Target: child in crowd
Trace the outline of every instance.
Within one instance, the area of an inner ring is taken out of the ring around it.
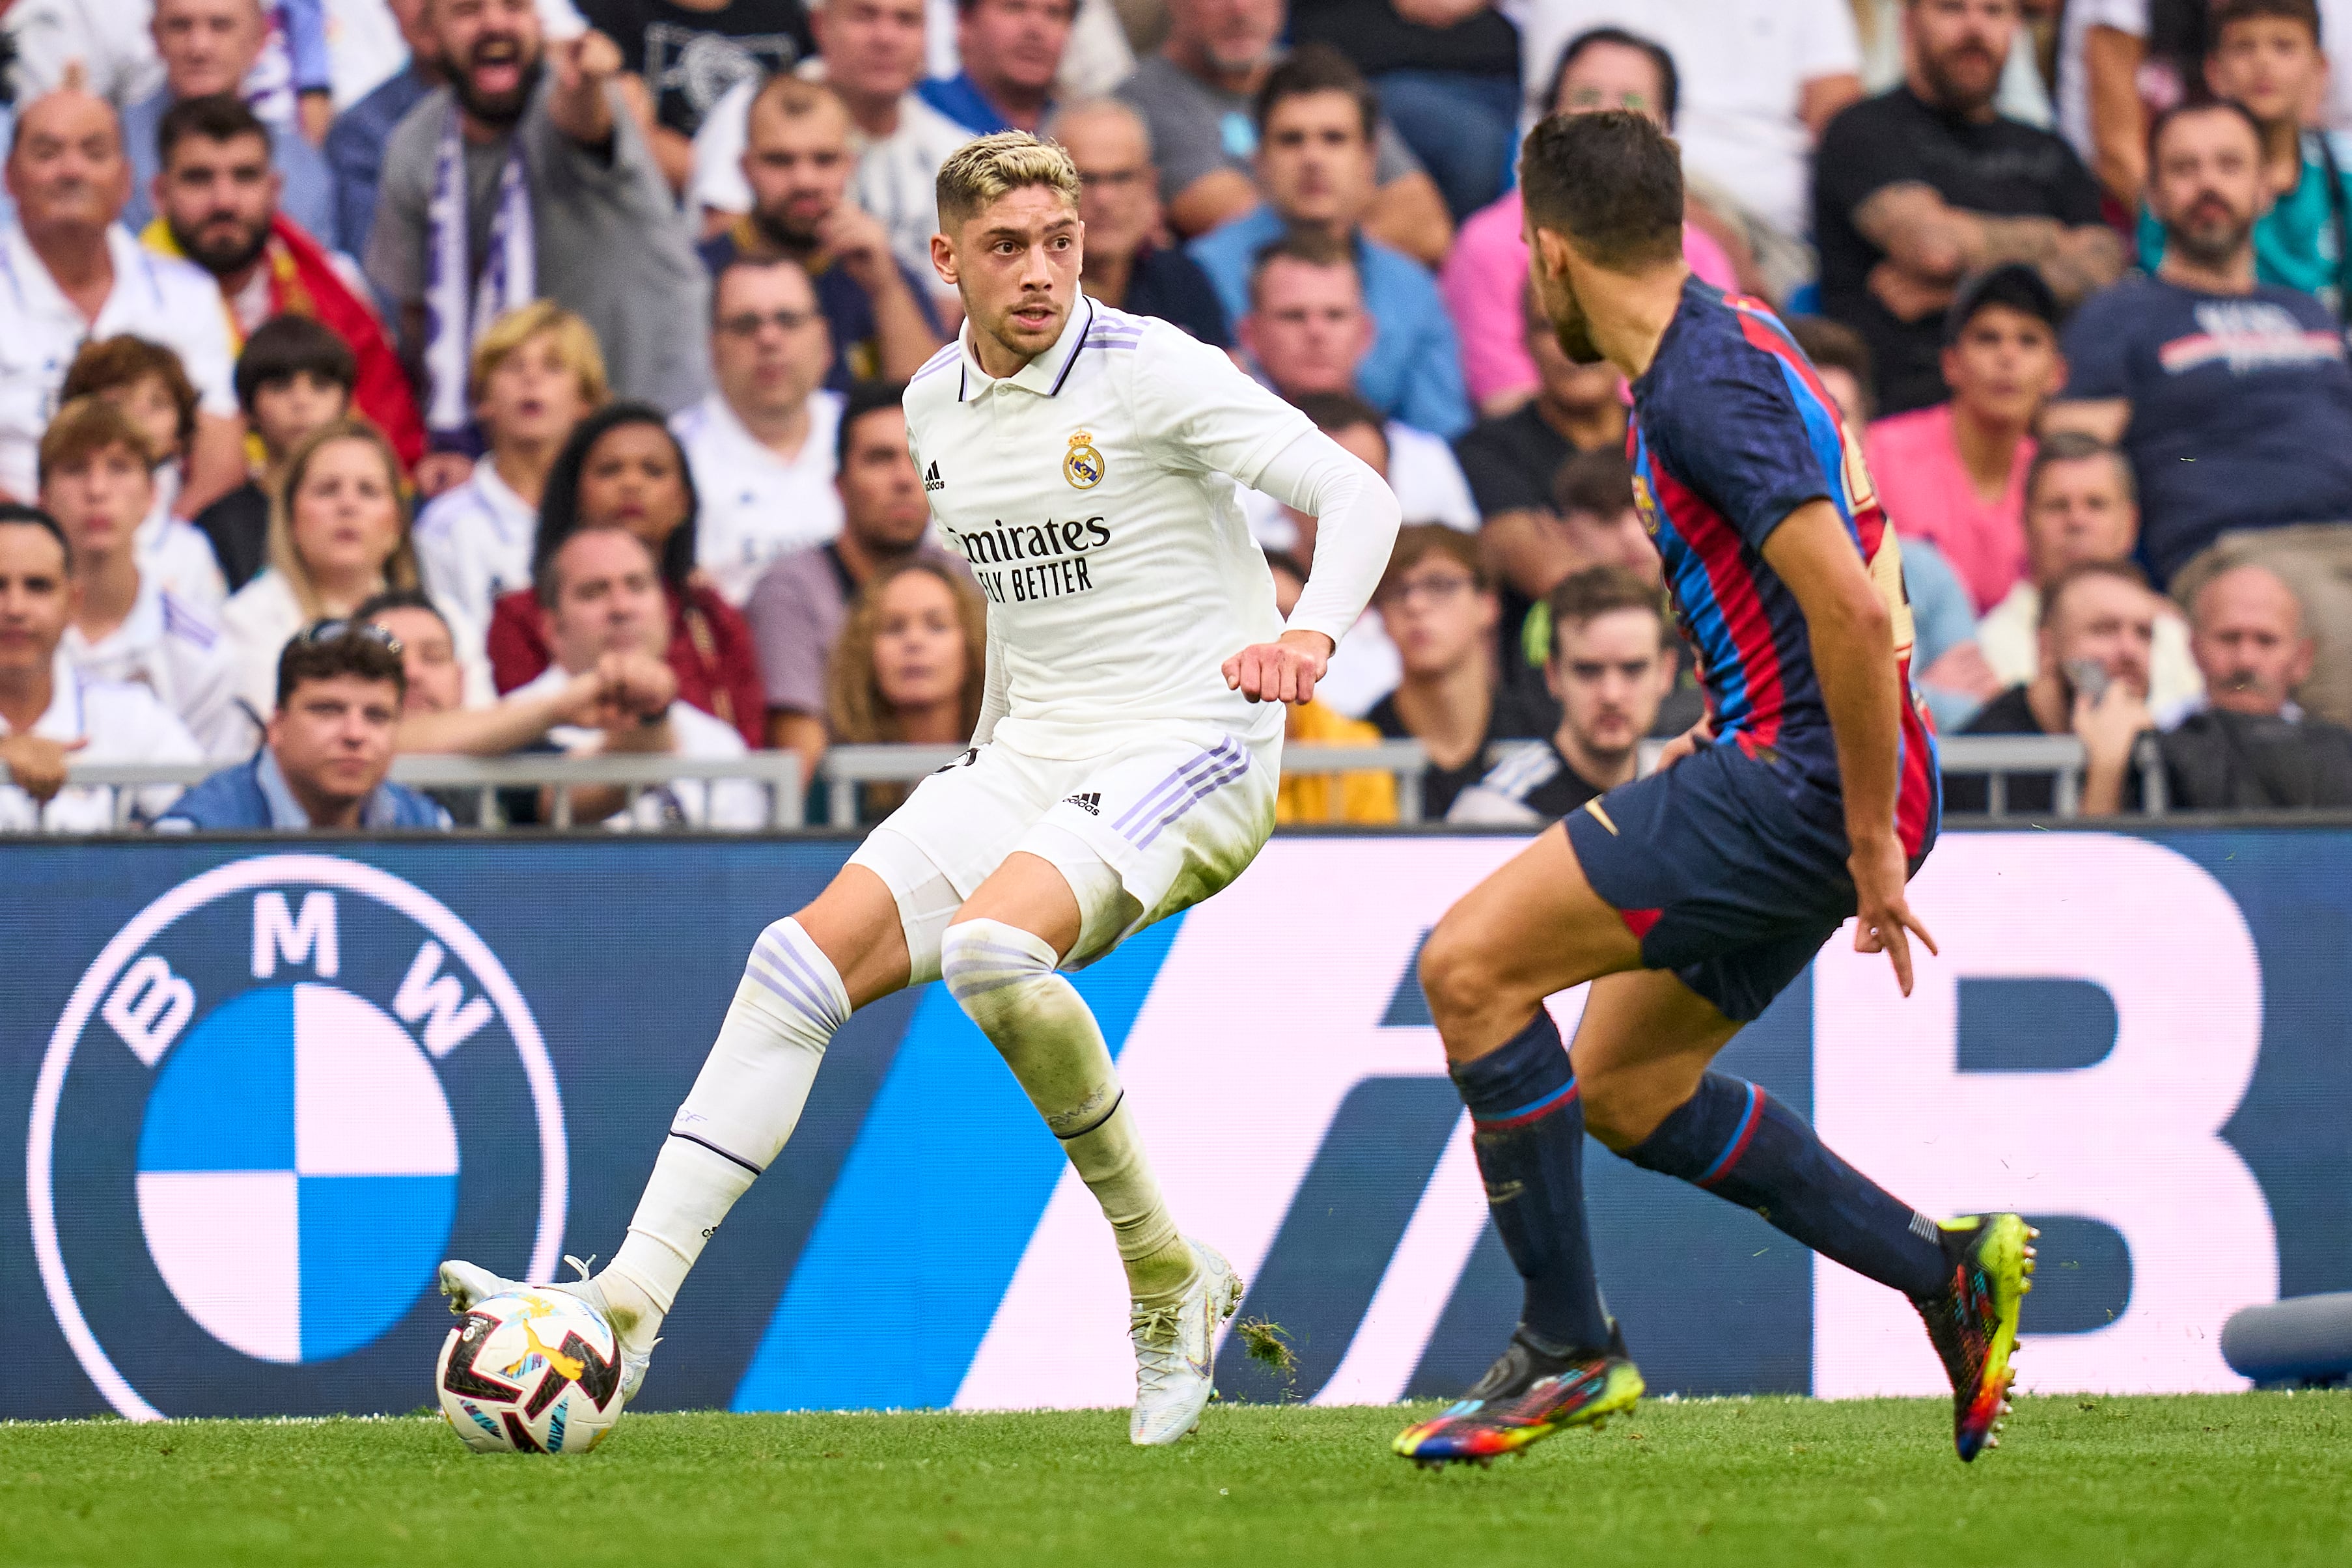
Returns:
[[[247,339],[236,364],[235,388],[248,429],[248,446],[258,445],[260,456],[252,479],[201,512],[194,524],[210,544],[232,591],[240,589],[267,565],[270,498],[281,483],[289,454],[308,434],[344,417],[350,409],[357,375],[355,357],[340,335],[312,318],[289,315],[267,320]]]
[[[228,595],[228,585],[208,540],[191,525],[173,514],[186,457],[195,435],[198,395],[177,354],[167,347],[128,334],[84,343],[69,366],[58,393],[60,404],[89,395],[119,406],[141,432],[152,459],[152,500],[138,528],[134,549],[140,570],[188,602],[216,614]]]

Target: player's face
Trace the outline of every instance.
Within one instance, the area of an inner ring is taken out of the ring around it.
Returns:
[[[1933,99],[1947,110],[1975,113],[1992,101],[2020,17],[2016,0],[1916,0],[1905,12],[1914,58]]]
[[[93,559],[126,549],[152,502],[152,480],[144,462],[126,446],[114,444],[45,475],[40,493],[42,507],[60,523],[78,557]]]
[[[106,388],[95,394],[118,407],[140,429],[152,453],[167,455],[176,454],[180,446],[180,407],[161,375],[148,375],[132,382]]]
[[[349,406],[349,392],[341,383],[309,370],[299,370],[254,389],[253,424],[273,461],[281,459],[308,434],[343,416]]]
[[[1431,555],[1407,570],[1382,593],[1380,605],[1384,623],[1399,651],[1402,666],[1408,676],[1433,679],[1454,674],[1466,661],[1484,658],[1500,615],[1495,594],[1480,589],[1471,572],[1448,555]]]
[[[1241,325],[1242,343],[1268,380],[1285,396],[1351,391],[1358,366],[1370,349],[1376,328],[1362,301],[1360,287],[1354,269],[1285,258],[1273,261],[1259,274],[1255,307]]]
[[[763,103],[753,112],[742,167],[752,194],[755,219],[761,227],[781,244],[796,246],[814,244],[825,220],[841,205],[856,163],[849,148],[849,120],[838,105],[825,101],[803,115],[787,115],[772,103]]]
[[[1624,567],[1654,586],[1663,583],[1663,565],[1654,544],[1643,526],[1639,512],[1631,503],[1610,516],[1572,508],[1562,517],[1559,527],[1569,548],[1585,565],[1612,564]]]
[[[2315,105],[2325,82],[2325,60],[2307,26],[2285,17],[2259,16],[2230,24],[2222,32],[2207,61],[2207,80],[2216,97],[2242,102],[2265,123],[2302,120]]]
[[[638,653],[658,657],[667,651],[668,617],[654,555],[637,538],[608,527],[576,534],[561,548],[554,565],[558,587],[549,628],[552,650],[559,664],[574,674],[590,670],[606,653]]]
[[[873,652],[877,688],[891,708],[903,712],[961,701],[968,667],[967,652],[955,597],[947,585],[929,570],[909,570],[892,578],[882,591]]]
[[[2269,570],[2257,568],[2229,571],[2210,580],[2197,595],[2191,648],[2214,707],[2257,716],[2275,716],[2311,672],[2315,649],[2304,632],[2300,607],[2288,586]]]
[[[475,410],[495,449],[499,444],[530,445],[548,450],[560,446],[589,408],[581,376],[567,361],[556,332],[550,329],[530,336],[499,361],[479,388]]]
[[[1657,614],[1629,609],[1608,612],[1580,624],[1555,625],[1556,647],[1546,671],[1547,683],[1562,706],[1564,726],[1587,751],[1599,758],[1622,758],[1649,730],[1674,681],[1675,657],[1661,647],[1661,623]]]
[[[185,136],[174,145],[168,165],[158,174],[154,200],[174,239],[190,258],[217,277],[237,273],[252,263],[266,244],[281,183],[270,163],[267,142],[257,134],[216,141],[198,136]]]
[[[922,0],[827,0],[826,4],[808,10],[809,25],[825,67],[827,80],[843,93],[862,99],[894,99],[911,89],[923,74],[925,49],[925,7]]]
[[[47,530],[28,523],[0,523],[0,674],[20,676],[48,668],[72,612],[74,598],[64,549]]]
[[[382,455],[369,441],[334,440],[315,450],[295,486],[289,506],[289,528],[295,551],[315,578],[360,581],[379,576],[398,548],[405,528],[394,476],[387,472]]]
[[[401,704],[399,692],[391,680],[371,680],[354,674],[301,682],[270,717],[267,739],[283,773],[298,793],[344,805],[364,799],[382,783],[389,769]]]
[[[431,714],[455,710],[463,705],[463,678],[450,632],[439,616],[427,610],[403,607],[385,611],[374,616],[373,623],[394,635],[401,643],[406,683],[404,711],[412,714]]]
[[[2068,568],[2090,562],[2128,559],[2137,543],[2137,515],[2116,461],[2105,455],[2052,463],[2043,469],[2028,501],[2026,524],[2032,574],[2037,584],[2046,587]]]
[[[1990,423],[2023,426],[2032,421],[2043,402],[2063,385],[2066,371],[2053,329],[2041,319],[2006,305],[1988,305],[1979,309],[1943,354],[1942,369],[1956,402],[1966,406]]]
[[[1258,176],[1274,208],[1287,221],[1313,225],[1354,225],[1376,192],[1374,144],[1365,131],[1360,110],[1353,95],[1337,89],[1303,94],[1283,99],[1269,112],[1258,155]]]
[[[1614,367],[1604,363],[1580,364],[1570,361],[1560,346],[1549,323],[1539,312],[1530,315],[1528,348],[1538,372],[1542,397],[1563,411],[1580,413],[1596,409],[1622,397],[1622,376]]]
[[[740,413],[763,419],[784,415],[804,403],[822,381],[832,356],[830,335],[807,274],[795,264],[770,267],[734,267],[721,275],[715,298],[711,345],[714,377],[725,400]]]
[[[1574,365],[1591,366],[1603,362],[1603,356],[1594,342],[1588,319],[1576,295],[1568,267],[1567,242],[1558,235],[1538,229],[1530,221],[1523,233],[1530,252],[1530,286],[1544,319],[1549,322],[1554,340],[1561,354]]]
[[[637,536],[657,556],[672,533],[685,521],[689,503],[685,473],[677,447],[664,427],[646,422],[635,422],[614,427],[596,439],[585,456],[580,486],[578,516],[582,527],[620,527]]]
[[[845,529],[867,547],[884,554],[897,554],[916,547],[930,522],[928,503],[910,455],[903,412],[887,407],[859,416],[849,434],[845,457],[835,484],[843,502]]]
[[[2169,244],[2189,261],[2207,267],[2228,266],[2244,253],[2254,223],[2266,203],[2261,166],[2261,150],[2253,130],[2234,111],[2217,109],[2183,114],[2168,123],[2152,155],[2148,195],[2149,206],[2166,227]]]
[[[2042,632],[2044,667],[2060,669],[2081,660],[2100,665],[2109,678],[2145,699],[2148,689],[2154,624],[2158,602],[2152,592],[2120,578],[2098,576],[2072,583],[2051,625]]]
[[[1009,360],[1015,370],[1052,346],[1061,333],[1076,298],[1083,258],[1084,226],[1074,206],[1051,186],[1033,185],[1010,191],[961,224],[956,236],[934,235],[933,263],[942,279],[957,287],[977,338],[993,341],[995,352],[982,345],[983,368]]]

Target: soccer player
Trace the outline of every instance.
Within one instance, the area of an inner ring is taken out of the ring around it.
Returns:
[[[1635,497],[1659,550],[1682,632],[1696,647],[1709,715],[1666,750],[1658,771],[1586,802],[1451,908],[1425,945],[1420,975],[1474,1129],[1475,1148],[1497,1228],[1526,1285],[1521,1322],[1500,1357],[1458,1405],[1398,1436],[1396,1452],[1426,1464],[1491,1458],[1633,1406],[1644,1385],[1597,1289],[1580,1184],[1586,1130],[1622,1157],[1751,1208],[1797,1240],[1913,1300],[1955,1385],[1957,1450],[1964,1460],[1997,1442],[2032,1234],[2017,1215],[1984,1215],[1937,1225],[1866,1179],[1757,1085],[1709,1070],[1710,1060],[1792,979],[1847,918],[1858,916],[1856,950],[1887,955],[1906,995],[1912,986],[1911,936],[1935,950],[1905,891],[1937,835],[1940,807],[1932,728],[1906,683],[1912,632],[1896,543],[1854,441],[1802,353],[1767,308],[1693,279],[1681,256],[1683,195],[1677,147],[1643,115],[1609,111],[1547,120],[1526,141],[1520,170],[1536,288],[1562,350],[1577,363],[1612,362],[1633,386]],[[1565,1048],[1544,998],[1591,981],[1572,1051]]]
[[[1401,517],[1386,485],[1299,413],[1176,327],[1108,308],[1081,295],[1080,180],[1060,147],[1010,131],[968,142],[940,169],[934,267],[961,296],[967,327],[914,377],[904,400],[911,450],[943,534],[965,554],[989,602],[985,695],[971,750],[918,787],[813,904],[761,936],[709,1061],[676,1118],[623,1246],[604,1271],[567,1287],[605,1312],[622,1339],[625,1390],[637,1386],[662,1320],[711,1233],[791,1135],[828,1041],[853,1009],[912,983],[940,979],[999,1051],[1104,1210],[1129,1282],[1139,1390],[1129,1434],[1138,1445],[1172,1444],[1195,1427],[1212,1392],[1215,1333],[1244,1291],[1223,1258],[1181,1234],[1159,1190],[1098,1027],[1060,969],[1096,961],[1128,936],[1222,889],[1247,866],[1273,827],[1285,704],[1309,701],[1339,637],[1358,619],[1386,562]],[[1236,486],[1257,489],[1320,519],[1316,567],[1286,625],[1236,501]],[[442,1266],[441,1287],[458,1310],[507,1282],[456,1261]]]

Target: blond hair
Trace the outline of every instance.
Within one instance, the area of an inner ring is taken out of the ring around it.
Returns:
[[[1023,131],[1006,131],[967,141],[943,162],[937,176],[936,193],[941,231],[951,230],[1009,192],[1033,186],[1049,186],[1075,210],[1082,189],[1074,162],[1063,146]]]
[[[607,371],[596,334],[582,317],[543,298],[509,311],[495,319],[475,344],[470,367],[470,383],[474,398],[479,399],[490,377],[507,359],[541,333],[551,334],[559,361],[577,380],[583,403],[591,410],[602,406],[610,396]]]
[[[401,466],[396,453],[376,426],[362,418],[347,416],[322,426],[297,444],[289,457],[283,479],[271,498],[267,552],[271,569],[286,580],[307,622],[320,619],[325,611],[311,573],[293,541],[292,504],[316,456],[328,446],[352,441],[369,447],[382,465],[399,525],[397,543],[383,566],[385,588],[394,590],[417,589],[420,580],[411,538],[409,507],[403,489]]]

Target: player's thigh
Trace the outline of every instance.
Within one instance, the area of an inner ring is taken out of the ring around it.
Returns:
[[[1608,1146],[1622,1150],[1646,1138],[1662,1119],[1690,1098],[1711,1061],[1742,1027],[1670,970],[1638,970],[1604,976],[1593,981],[1570,1051],[1588,1130]]]
[[[921,983],[940,978],[940,946],[946,928],[964,902],[997,872],[1049,799],[1052,782],[1045,766],[991,745],[925,779],[894,813],[871,831],[850,859],[882,883],[895,904],[907,968],[903,983]]]
[[[1524,1027],[1544,998],[1570,987],[1640,965],[1642,948],[1620,914],[1592,891],[1564,827],[1556,823],[1454,904],[1433,930],[1421,955],[1421,978],[1451,1059],[1470,1060],[1492,1051]]]
[[[1068,954],[1077,943],[1083,923],[1079,898],[1061,869],[1035,853],[1017,850],[1008,855],[959,909],[950,924],[986,919],[998,921],[1035,936],[1052,946],[1058,958]]]
[[[798,924],[837,970],[853,1009],[907,986],[909,975],[909,953],[898,904],[882,877],[864,864],[847,863],[819,895],[794,916]]]

